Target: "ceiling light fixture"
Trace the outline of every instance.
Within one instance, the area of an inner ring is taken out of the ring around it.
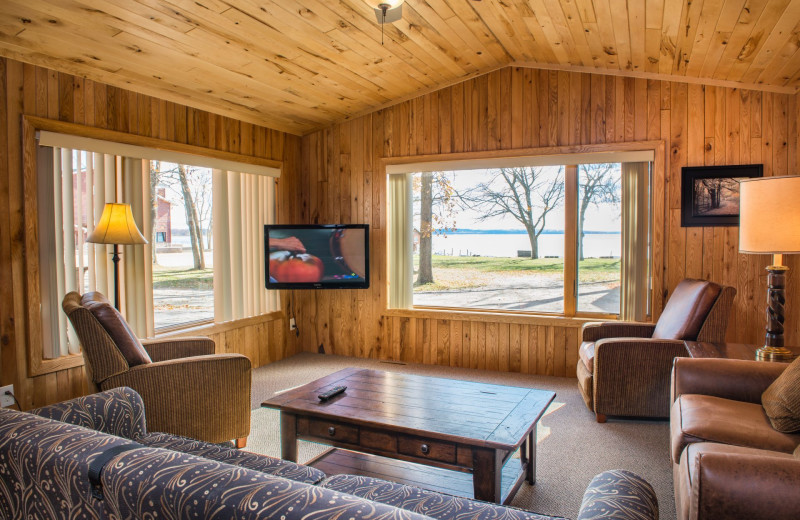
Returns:
[[[381,25],[382,46],[384,43],[384,23],[391,23],[400,20],[402,16],[402,5],[404,0],[392,0],[390,1],[385,1],[378,4],[374,9],[378,23],[382,24]]]

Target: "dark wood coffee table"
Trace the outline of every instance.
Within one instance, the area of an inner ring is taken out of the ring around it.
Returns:
[[[555,396],[554,392],[371,370],[349,368],[275,396],[263,402],[262,406],[281,410],[281,457],[297,462],[297,440],[302,439],[331,445],[341,449],[332,449],[308,463],[329,474],[347,473],[371,476],[496,503],[509,503],[523,481],[535,483],[536,441],[536,425]],[[319,401],[316,395],[339,385],[347,386],[347,391],[325,403]],[[512,457],[519,449],[520,457]]]

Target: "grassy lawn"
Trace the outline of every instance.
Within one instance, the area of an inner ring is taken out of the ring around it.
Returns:
[[[415,287],[415,291],[432,291],[465,289],[492,285],[499,277],[532,275],[558,277],[563,271],[563,258],[542,258],[538,259],[489,257],[465,257],[434,255],[432,261],[435,283]],[[153,289],[213,289],[213,270],[209,268],[203,270],[167,268],[155,266],[153,272]],[[609,259],[589,258],[579,263],[579,273],[581,283],[615,280],[619,279],[620,259]]]
[[[542,258],[538,259],[522,258],[480,257],[465,257],[432,255],[432,267],[443,269],[467,269],[480,271],[503,272],[553,273],[563,271],[563,258]],[[579,263],[579,270],[584,271],[610,274],[620,272],[620,258],[587,258]],[[414,256],[417,263],[418,263],[418,256]]]
[[[464,289],[496,285],[499,280],[505,277],[526,275],[557,278],[561,276],[563,269],[563,258],[539,258],[467,257],[433,255],[432,260],[434,283],[415,287],[414,291],[435,291]],[[579,277],[581,283],[609,281],[619,280],[620,266],[620,258],[589,258],[579,262]],[[414,259],[418,262],[418,256]]]
[[[187,269],[173,269],[154,266],[153,273],[153,289],[213,289],[213,269],[209,268],[201,270]]]

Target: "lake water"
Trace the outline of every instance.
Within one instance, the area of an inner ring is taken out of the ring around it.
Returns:
[[[433,237],[433,246],[434,254],[461,255],[472,255],[506,257],[517,257],[517,250],[531,250],[527,234],[490,234],[486,233],[464,234],[459,233]],[[585,257],[621,257],[621,236],[618,232],[607,234],[587,234],[584,238]],[[538,242],[541,256],[563,256],[564,246],[564,233],[541,234]],[[173,243],[183,244],[187,250],[190,243],[189,235],[178,236],[172,235]],[[211,255],[206,255],[207,262]]]
[[[517,257],[517,250],[531,250],[527,234],[468,234],[464,233],[433,237],[433,248],[434,254],[459,255],[473,255],[503,257]],[[584,238],[584,257],[621,257],[621,235],[617,233],[608,234],[587,234]],[[547,256],[563,256],[564,248],[564,234],[541,234],[538,240],[539,251],[540,257]]]

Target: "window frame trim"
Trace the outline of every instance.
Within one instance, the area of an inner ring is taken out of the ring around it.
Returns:
[[[24,300],[25,319],[23,336],[26,343],[27,374],[29,378],[83,366],[85,362],[82,353],[66,355],[50,359],[45,359],[40,312],[41,301],[39,257],[37,150],[36,133],[41,130],[119,143],[203,156],[273,168],[283,171],[283,161],[251,156],[172,141],[22,114],[22,147],[23,195],[22,208],[25,233],[23,254],[25,258],[23,277],[25,281]]]
[[[654,156],[652,163],[650,198],[650,209],[651,230],[649,259],[651,291],[648,297],[650,301],[650,319],[655,321],[660,315],[664,305],[664,247],[666,195],[666,172],[669,168],[665,140],[645,140],[610,143],[557,146],[433,154],[424,154],[379,158],[379,166],[384,187],[388,194],[388,170],[397,175],[404,165],[456,162],[473,160],[510,159],[547,156],[559,156],[577,154],[652,151]],[[567,293],[577,301],[577,258],[575,254],[567,256],[568,243],[567,236],[569,224],[565,221],[565,312],[558,313],[506,311],[500,310],[421,306],[413,306],[409,309],[394,309],[389,307],[389,255],[381,266],[385,283],[383,303],[385,315],[425,312],[443,312],[445,316],[452,314],[467,315],[475,314],[487,317],[502,317],[508,314],[553,320],[584,319],[590,320],[605,319],[619,319],[619,315],[577,312],[577,302],[571,307],[575,313],[567,314]],[[569,183],[574,182],[576,196],[578,179],[576,165],[565,165],[565,192],[570,189]],[[567,269],[568,257],[576,264],[570,276]],[[384,245],[388,245],[388,221],[383,232]],[[576,166],[572,182],[566,171],[571,166]],[[577,237],[577,221],[571,224],[573,236]],[[567,291],[568,275],[574,290]],[[572,202],[577,213],[577,195]],[[571,246],[576,254],[577,243]],[[571,209],[565,206],[565,214]]]

